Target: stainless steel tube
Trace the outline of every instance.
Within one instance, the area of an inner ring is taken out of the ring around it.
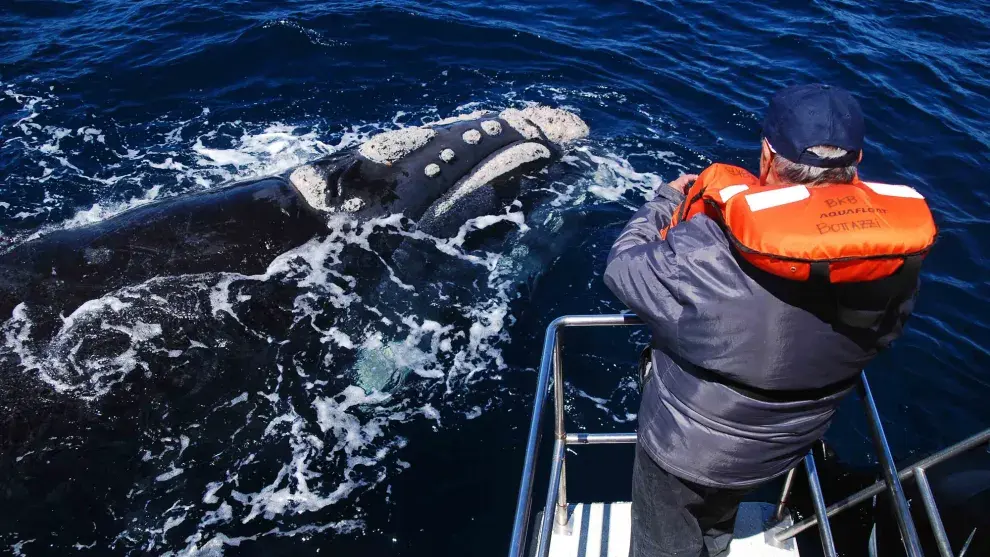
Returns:
[[[565,447],[566,443],[564,396],[563,370],[561,348],[561,334],[556,334],[553,351],[553,368],[555,403],[555,447],[559,445]],[[557,499],[557,506],[555,530],[563,530],[567,522],[566,461],[566,449],[560,452],[560,475]]]
[[[556,503],[564,461],[563,455],[566,451],[566,445],[558,439],[554,445],[551,473],[545,505],[538,535],[538,543],[535,557],[547,557],[550,548],[551,532],[553,528]],[[565,510],[565,524],[566,522],[566,508]]]
[[[557,318],[549,325],[546,332],[540,368],[538,375],[521,482],[517,502],[509,553],[510,557],[525,557],[526,544],[536,460],[541,434],[542,418],[549,384],[552,358],[558,329],[565,318]]]
[[[616,444],[632,444],[637,442],[637,433],[601,433],[597,434],[581,433],[568,433],[565,438],[568,445],[574,445]]]
[[[633,314],[614,314],[612,315],[570,315],[557,318],[553,323],[558,323],[558,327],[572,327],[605,326],[642,325],[643,321]]]
[[[974,528],[971,532],[959,553],[958,557],[965,557],[976,534],[977,528]]]
[[[827,514],[827,512],[813,454],[809,452],[804,458],[804,462],[807,473],[810,488],[815,511],[819,521],[819,531],[822,544],[826,557],[837,557],[837,554]]]
[[[909,557],[921,557],[923,553],[917,531],[912,519],[909,506],[887,441],[865,372],[861,372],[860,389],[874,441],[875,446],[885,481],[888,485],[894,508],[895,517],[898,524],[906,551]]]
[[[930,523],[936,539],[941,557],[954,557],[944,526],[942,521],[924,468],[918,467],[914,467],[914,474]]]
[[[797,466],[791,468],[786,477],[785,481],[775,514],[775,520],[779,521],[783,519],[783,514],[786,507],[793,484],[794,479],[797,471]]]

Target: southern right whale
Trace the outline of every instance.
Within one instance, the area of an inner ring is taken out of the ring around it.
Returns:
[[[52,232],[19,244],[0,256],[0,321],[8,320],[19,305],[34,320],[36,333],[57,325],[58,317],[68,315],[88,300],[96,299],[125,286],[137,284],[158,276],[219,272],[260,273],[277,255],[299,245],[339,224],[334,215],[360,221],[400,213],[425,234],[441,236],[455,232],[467,219],[503,210],[517,195],[520,176],[542,169],[560,157],[565,146],[588,135],[588,126],[572,112],[545,107],[532,107],[521,110],[511,109],[499,113],[479,112],[423,126],[383,132],[357,147],[332,154],[279,176],[246,181],[204,192],[172,198],[130,210],[99,223]],[[391,239],[392,244],[375,248],[386,257],[400,246],[401,237]]]

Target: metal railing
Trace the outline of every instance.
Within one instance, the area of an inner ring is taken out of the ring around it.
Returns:
[[[643,325],[642,321],[634,315],[615,315],[563,316],[554,320],[547,328],[542,354],[522,476],[514,520],[509,557],[522,557],[526,554],[534,478],[538,449],[541,441],[542,423],[551,376],[553,378],[555,433],[550,479],[542,516],[537,533],[535,557],[547,557],[550,546],[551,530],[565,533],[568,523],[568,508],[566,486],[566,445],[609,444],[627,444],[636,442],[636,433],[566,433],[564,419],[564,393],[559,330],[569,327],[621,326]],[[861,377],[859,388],[883,474],[883,480],[826,508],[813,456],[810,452],[803,460],[815,509],[815,516],[789,526],[782,522],[767,528],[775,542],[783,543],[811,527],[818,526],[825,555],[832,557],[837,555],[828,521],[830,517],[855,506],[884,491],[889,491],[893,502],[895,516],[908,557],[922,557],[922,549],[901,482],[915,478],[942,557],[953,557],[925,472],[931,466],[990,441],[990,428],[897,472],[865,373]],[[777,507],[777,521],[782,519],[796,472],[796,467],[787,474],[784,489]]]

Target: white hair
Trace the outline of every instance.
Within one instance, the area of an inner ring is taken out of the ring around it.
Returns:
[[[855,177],[858,161],[848,166],[831,168],[816,167],[798,163],[789,160],[777,153],[773,160],[774,170],[781,179],[788,183],[806,185],[818,185],[828,183],[851,183]],[[819,145],[808,148],[812,153],[823,159],[834,159],[848,156],[848,151],[837,147],[825,145]]]

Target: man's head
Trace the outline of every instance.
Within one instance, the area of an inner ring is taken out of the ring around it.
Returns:
[[[850,183],[856,175],[856,167],[861,159],[864,136],[863,116],[858,102],[845,90],[827,85],[813,84],[790,87],[782,90],[772,97],[764,122],[761,163],[761,180],[773,175],[775,181],[796,184],[814,185],[826,183]]]

